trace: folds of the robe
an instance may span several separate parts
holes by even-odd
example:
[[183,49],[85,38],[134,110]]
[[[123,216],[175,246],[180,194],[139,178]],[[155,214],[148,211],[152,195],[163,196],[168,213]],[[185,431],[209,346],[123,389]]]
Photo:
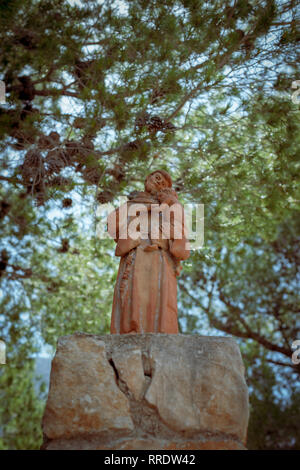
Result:
[[142,246],[139,246],[121,258],[114,295],[111,325],[111,333],[117,334],[134,333],[145,333],[149,332],[162,333],[178,333],[177,306],[177,283],[172,259],[168,253],[161,249],[151,252],[145,252]]
[[[108,231],[117,243],[115,255],[121,258],[114,294],[111,325],[111,332],[116,334],[153,332],[160,333],[178,333],[177,306],[177,284],[176,275],[181,260],[186,259],[189,255],[189,246],[183,218],[184,213],[181,205],[177,205],[178,224],[179,238],[175,238],[176,214],[170,218],[170,229],[169,234],[165,236],[162,220],[164,216],[159,218],[157,238],[151,239],[151,219],[150,214],[151,204],[159,202],[145,193],[140,193],[139,197],[127,203],[128,213],[121,210],[125,208],[125,204],[108,215]],[[146,238],[132,239],[130,235],[130,224],[135,222],[135,216],[130,214],[130,206],[135,203],[144,204],[139,223],[141,231],[143,233],[143,217],[148,220],[145,231]],[[151,251],[144,251],[145,245],[156,244],[158,249]]]

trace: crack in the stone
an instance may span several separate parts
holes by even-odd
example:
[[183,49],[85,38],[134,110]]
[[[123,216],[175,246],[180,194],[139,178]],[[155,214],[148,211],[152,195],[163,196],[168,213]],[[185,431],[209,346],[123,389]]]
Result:
[[147,378],[148,377],[152,378],[152,371],[151,362],[149,356],[149,351],[143,351],[141,356],[142,358],[142,363],[144,374]]
[[[120,337],[103,337],[95,335],[84,334],[79,332],[76,336],[85,336],[103,340],[105,343],[106,357],[108,362],[114,371],[114,376],[117,387],[126,397],[129,401],[130,413],[131,418],[134,424],[134,430],[125,432],[117,430],[111,432],[87,434],[82,434],[70,439],[62,439],[54,440],[50,439],[44,434],[44,443],[41,449],[51,448],[51,443],[61,445],[64,449],[68,445],[76,447],[98,448],[103,444],[106,449],[109,444],[112,449],[117,448],[123,441],[125,444],[128,439],[149,439],[153,438],[170,442],[182,443],[184,450],[184,444],[188,439],[195,443],[198,439],[203,442],[207,439],[211,439],[216,442],[220,440],[237,442],[240,446],[242,444],[238,436],[215,431],[203,430],[185,430],[181,431],[172,429],[167,422],[166,424],[160,415],[156,406],[149,403],[145,400],[145,396],[160,366],[154,359],[156,354],[151,358],[151,351],[153,351],[151,346],[152,336],[146,336],[146,340],[142,344],[137,340],[140,338],[127,335]],[[114,348],[125,347],[127,341],[139,347],[141,351],[141,356],[145,382],[143,397],[137,401],[129,390],[127,384],[121,379],[119,371],[116,366],[117,362],[112,359]]]
[[111,358],[109,359],[108,360],[109,364],[110,364],[114,371],[116,382],[118,386],[119,378],[119,374],[117,369],[114,363],[112,358]]
[[130,396],[132,395],[126,383],[120,376],[116,366],[111,356],[108,360],[109,364],[110,364],[114,371],[116,383],[119,389],[129,400],[133,397]]

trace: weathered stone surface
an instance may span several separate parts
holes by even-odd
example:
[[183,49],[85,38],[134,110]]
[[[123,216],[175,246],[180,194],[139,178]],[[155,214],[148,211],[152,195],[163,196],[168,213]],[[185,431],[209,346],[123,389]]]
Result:
[[243,375],[243,367],[236,342],[221,338],[217,340],[203,342],[196,351],[186,342],[176,341],[165,344],[163,350],[154,344],[150,350],[150,359],[154,373],[151,384],[145,396],[148,403],[156,407],[163,421],[174,430],[181,431],[212,431],[235,435],[240,441],[245,441],[248,418],[248,398],[247,389]]
[[78,441],[70,440],[56,440],[49,443],[46,450],[246,450],[246,448],[240,443],[232,439],[217,439],[211,438],[195,440],[167,440],[157,439],[149,437],[148,439],[144,438],[130,438],[119,440],[113,440],[108,444],[104,444],[99,440],[86,441],[82,440]]
[[200,336],[196,335],[138,334],[100,336],[77,333],[71,336],[60,338],[56,355],[52,364],[50,390],[43,420],[44,442],[42,449],[156,449],[161,450],[174,449],[244,449],[248,419],[248,395],[244,375],[244,368],[238,346],[232,338]]
[[184,450],[246,450],[244,446],[237,442],[233,440],[202,440],[194,441],[190,440],[180,441],[164,441],[152,439],[153,440],[139,439],[128,439],[121,443],[120,444],[119,449],[122,450],[182,450],[184,447]]
[[117,430],[129,431],[133,429],[133,423],[130,415],[128,399],[117,386],[114,372],[106,357],[104,342],[95,338],[77,335],[60,338],[55,358],[52,362],[49,396],[43,419],[43,430],[48,439],[66,438],[80,434],[105,432]]
[[136,400],[140,400],[142,397],[145,384],[145,378],[143,366],[142,361],[142,354],[140,348],[128,348],[125,355],[123,351],[117,350],[113,351],[112,356],[112,360],[118,372],[120,379],[127,385],[129,392],[131,392]]

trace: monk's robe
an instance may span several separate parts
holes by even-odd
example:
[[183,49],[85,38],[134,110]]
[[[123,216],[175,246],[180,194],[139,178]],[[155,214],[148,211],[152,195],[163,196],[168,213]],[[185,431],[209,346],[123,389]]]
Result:
[[[108,216],[108,231],[117,243],[115,254],[121,257],[114,293],[110,333],[115,334],[138,333],[178,333],[177,304],[177,284],[176,273],[180,261],[189,257],[188,242],[184,225],[184,217],[182,217],[180,238],[173,239],[174,233],[174,218],[171,226],[170,239],[164,238],[161,217],[158,230],[159,236],[151,241],[150,232],[151,228],[150,219],[151,204],[159,204],[158,199],[146,192],[137,193],[135,198],[127,202],[127,209],[131,204],[142,203],[147,207],[146,215],[149,219],[148,233],[141,238],[134,240],[127,234],[127,238],[120,238],[122,229],[121,225],[127,222],[127,227],[135,217],[129,216],[122,223],[119,216],[120,207]],[[154,243],[160,247],[154,251],[144,251],[144,248]]]

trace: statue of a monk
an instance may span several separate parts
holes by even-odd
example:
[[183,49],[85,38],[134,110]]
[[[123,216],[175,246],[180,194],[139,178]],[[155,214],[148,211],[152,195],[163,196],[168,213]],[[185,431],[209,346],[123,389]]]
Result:
[[[126,203],[111,213],[108,217],[108,231],[117,243],[115,254],[121,257],[117,279],[115,286],[110,330],[112,334],[141,333],[178,333],[177,304],[177,282],[176,277],[180,271],[180,261],[188,258],[190,253],[184,220],[184,210],[178,200],[176,192],[172,189],[172,181],[170,176],[165,170],[156,170],[145,179],[145,192],[134,192]],[[168,216],[164,216],[169,211]]]

